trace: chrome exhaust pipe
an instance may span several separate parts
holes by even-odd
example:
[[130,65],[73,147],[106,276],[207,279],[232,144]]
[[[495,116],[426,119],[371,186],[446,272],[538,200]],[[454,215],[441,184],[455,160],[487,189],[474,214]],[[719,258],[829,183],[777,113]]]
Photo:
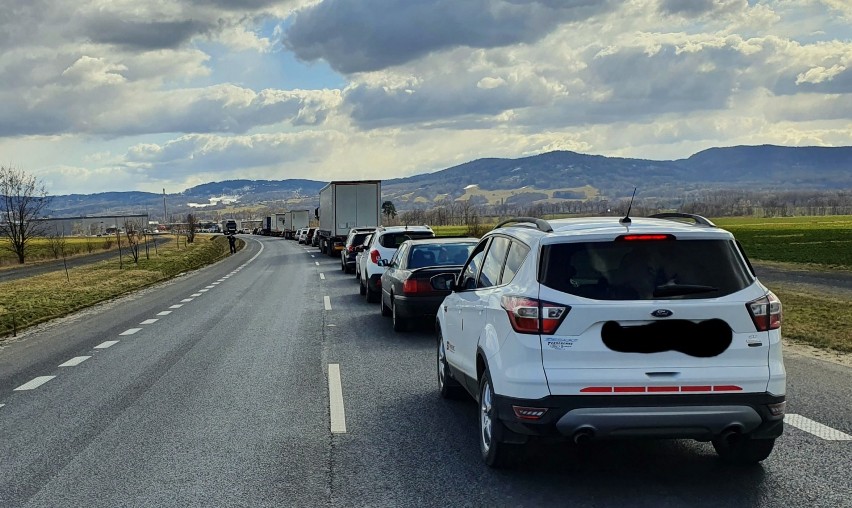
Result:
[[573,435],[573,442],[578,445],[589,442],[594,436],[594,432],[592,428],[585,427],[576,431]]

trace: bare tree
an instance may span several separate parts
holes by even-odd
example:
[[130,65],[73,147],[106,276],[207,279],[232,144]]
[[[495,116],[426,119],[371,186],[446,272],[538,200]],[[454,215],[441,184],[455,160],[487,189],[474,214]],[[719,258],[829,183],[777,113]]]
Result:
[[138,221],[129,219],[126,219],[124,223],[124,231],[128,244],[128,248],[135,263],[138,264],[139,257],[140,231],[140,225]]
[[193,243],[199,225],[199,221],[197,217],[193,214],[188,214],[186,218],[187,224],[186,235],[186,239],[187,243]]
[[34,237],[39,236],[44,233],[45,224],[40,220],[49,201],[44,184],[35,177],[21,170],[10,167],[0,166],[0,224],[0,234],[6,237],[9,241],[6,247],[16,254],[19,263],[24,264],[28,243]]
[[59,259],[60,256],[65,257],[67,243],[65,235],[56,228],[48,235],[49,247],[55,259]]

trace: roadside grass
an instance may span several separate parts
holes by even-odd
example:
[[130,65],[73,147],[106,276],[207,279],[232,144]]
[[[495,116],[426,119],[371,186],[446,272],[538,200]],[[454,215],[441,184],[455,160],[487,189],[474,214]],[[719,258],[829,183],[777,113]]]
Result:
[[[115,236],[104,236],[102,237],[65,237],[65,255],[70,258],[75,256],[99,253],[118,249],[118,242]],[[61,254],[57,257],[52,250],[50,238],[38,237],[31,240],[27,245],[25,265],[62,258]],[[11,267],[20,266],[16,255],[10,248],[10,243],[7,238],[1,238],[0,243],[0,267]],[[127,238],[121,237],[122,248],[127,248]],[[152,237],[148,237],[150,242]]]
[[772,289],[782,302],[784,317],[781,330],[784,338],[789,341],[807,344],[815,347],[848,353],[852,353],[852,315],[849,311],[850,300],[842,297],[819,295],[788,285],[780,285]]
[[[70,283],[63,270],[0,284],[0,337],[12,334],[14,330],[19,330],[78,310],[173,277],[181,273],[203,267],[228,255],[229,249],[227,239],[223,236],[206,237],[200,235],[193,244],[176,248],[174,237],[159,248],[157,253],[150,251],[150,259],[145,259],[143,251],[137,266],[125,256],[124,268],[120,269],[117,260],[102,261],[69,270]],[[238,246],[242,249],[243,241],[238,239]]]

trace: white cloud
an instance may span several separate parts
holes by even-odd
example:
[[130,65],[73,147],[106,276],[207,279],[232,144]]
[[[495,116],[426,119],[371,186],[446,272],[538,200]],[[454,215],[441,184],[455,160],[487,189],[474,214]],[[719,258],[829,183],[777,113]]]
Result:
[[812,68],[805,72],[798,75],[795,84],[810,83],[816,84],[831,80],[846,70],[846,66],[836,64],[831,67],[827,69],[827,68],[820,66]]

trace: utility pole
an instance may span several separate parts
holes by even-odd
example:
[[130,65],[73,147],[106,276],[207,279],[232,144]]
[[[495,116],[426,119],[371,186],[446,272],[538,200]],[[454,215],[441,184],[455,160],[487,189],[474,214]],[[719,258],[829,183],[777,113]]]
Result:
[[166,193],[164,187],[163,190],[163,198],[164,212],[164,216],[163,220],[164,224],[165,225],[167,221],[166,199]]

